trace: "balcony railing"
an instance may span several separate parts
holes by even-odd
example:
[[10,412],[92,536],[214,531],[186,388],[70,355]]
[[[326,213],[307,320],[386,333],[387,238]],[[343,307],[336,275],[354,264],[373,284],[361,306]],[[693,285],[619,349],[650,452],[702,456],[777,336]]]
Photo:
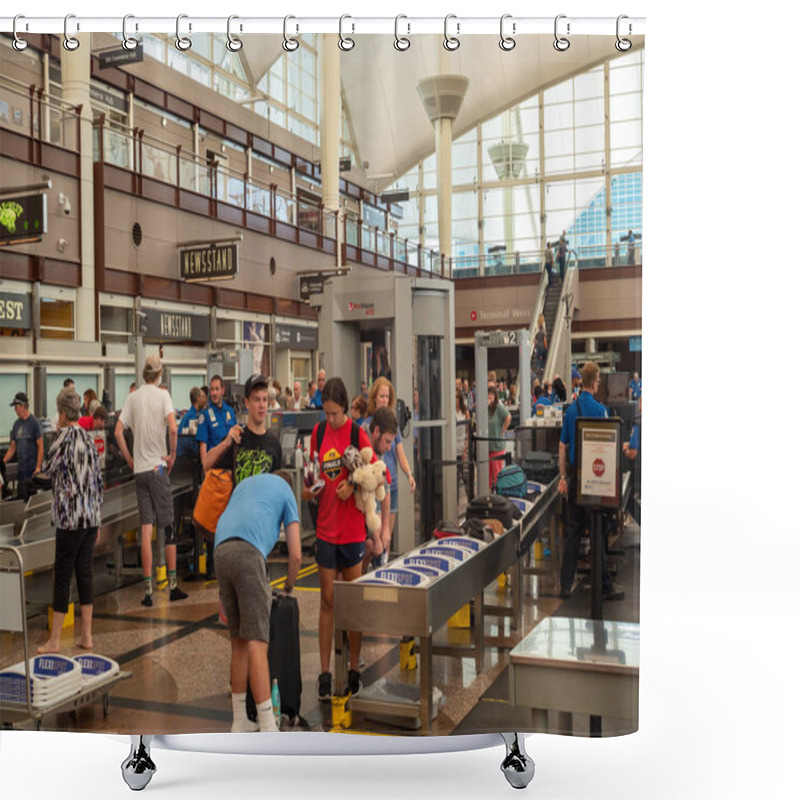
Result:
[[[459,256],[448,259],[448,273],[453,279],[483,276],[528,274],[541,272],[544,267],[544,253],[540,251],[514,252],[503,252],[481,255]],[[642,264],[642,239],[636,239],[632,246],[626,241],[605,245],[580,246],[573,248],[577,256],[577,268],[582,269],[612,267]],[[554,270],[558,269],[557,261],[554,256]]]
[[[273,183],[265,183],[245,173],[239,172],[146,133],[142,130],[109,123],[101,116],[94,124],[94,160],[115,166],[143,177],[225,203],[236,208],[261,215],[271,220],[339,242],[337,229],[338,212],[325,209],[322,203],[296,196]],[[436,252],[399,237],[394,233],[366,224],[361,220],[347,218],[344,228],[345,251],[355,260],[378,267],[392,269],[409,267],[444,276],[444,259]]]
[[54,145],[75,152],[79,152],[80,140],[80,117],[82,106],[75,106],[64,102],[34,85],[27,85],[4,75],[0,81],[0,127],[28,136],[31,140]]

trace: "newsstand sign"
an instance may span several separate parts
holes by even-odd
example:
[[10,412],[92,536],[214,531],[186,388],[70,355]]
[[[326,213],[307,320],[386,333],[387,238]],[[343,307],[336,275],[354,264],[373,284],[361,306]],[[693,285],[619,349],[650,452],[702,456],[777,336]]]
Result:
[[238,273],[238,244],[229,244],[219,246],[213,245],[197,248],[185,249],[180,251],[180,270],[181,278],[188,282],[231,279]]

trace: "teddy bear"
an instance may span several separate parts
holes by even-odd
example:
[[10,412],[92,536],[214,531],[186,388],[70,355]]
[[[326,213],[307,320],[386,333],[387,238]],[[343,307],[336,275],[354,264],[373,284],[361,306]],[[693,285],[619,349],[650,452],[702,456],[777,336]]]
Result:
[[356,507],[365,515],[367,527],[371,533],[376,534],[381,530],[381,517],[379,511],[379,505],[386,495],[386,465],[380,460],[370,464],[374,452],[369,446],[358,450],[350,445],[343,454],[343,462],[349,472],[348,482],[356,486],[355,493]]

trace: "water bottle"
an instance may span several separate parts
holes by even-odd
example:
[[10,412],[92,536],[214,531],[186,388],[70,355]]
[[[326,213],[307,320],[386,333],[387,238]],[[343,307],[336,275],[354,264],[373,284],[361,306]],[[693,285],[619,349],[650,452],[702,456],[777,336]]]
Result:
[[273,679],[272,683],[271,698],[272,708],[278,730],[280,729],[281,721],[281,704],[279,688],[277,679]]

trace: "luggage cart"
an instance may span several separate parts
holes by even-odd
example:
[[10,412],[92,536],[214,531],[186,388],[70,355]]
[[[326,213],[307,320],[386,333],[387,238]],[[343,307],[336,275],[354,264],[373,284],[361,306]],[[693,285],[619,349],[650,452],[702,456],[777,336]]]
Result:
[[46,715],[73,711],[102,698],[104,717],[108,714],[109,692],[117,683],[132,676],[132,672],[117,672],[106,679],[94,680],[89,686],[79,688],[75,693],[52,704],[36,704],[32,695],[32,680],[28,642],[23,560],[19,550],[14,546],[0,545],[0,630],[22,634],[25,677],[25,702],[10,702],[0,699],[0,726],[8,727],[27,722],[34,722],[37,730],[41,730],[42,720]]

